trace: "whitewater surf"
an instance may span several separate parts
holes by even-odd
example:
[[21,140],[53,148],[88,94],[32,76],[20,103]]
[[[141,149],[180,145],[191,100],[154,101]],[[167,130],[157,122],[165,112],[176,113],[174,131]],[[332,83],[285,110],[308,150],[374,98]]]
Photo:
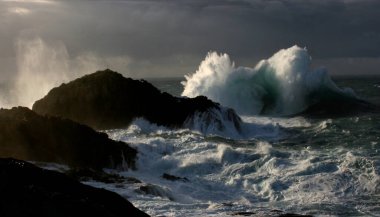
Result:
[[[253,68],[235,66],[227,54],[209,53],[196,71],[185,78],[152,79],[147,80],[161,90],[182,98],[204,95],[221,104],[203,112],[196,112],[187,118],[181,127],[159,126],[141,118],[134,119],[127,128],[103,130],[112,139],[125,142],[137,150],[136,170],[105,170],[123,177],[121,182],[103,182],[86,179],[84,183],[116,192],[127,199],[141,210],[153,216],[278,216],[285,213],[294,213],[317,216],[380,216],[380,195],[380,114],[376,109],[380,102],[380,77],[330,77],[326,69],[314,69],[310,68],[311,58],[306,49],[295,46],[279,51],[270,58],[261,61]],[[61,165],[48,165],[47,168],[63,171],[68,170]],[[178,102],[184,99],[168,97]],[[61,102],[64,97],[57,97]]]
[[[207,123],[208,117],[196,116],[188,121],[185,128],[174,130],[152,124],[142,119],[136,119],[128,129],[118,129],[105,131],[111,138],[129,143],[138,150],[137,171],[116,172],[125,177],[134,177],[142,182],[131,184],[107,184],[91,181],[85,183],[112,190],[126,197],[142,210],[154,216],[230,216],[240,212],[255,216],[276,214],[273,210],[321,216],[380,216],[380,207],[378,202],[380,198],[380,114],[371,112],[359,112],[338,116],[311,118],[303,112],[315,105],[333,106],[330,102],[339,99],[343,102],[364,102],[372,104],[380,104],[380,77],[349,77],[331,78],[323,68],[313,70],[309,67],[311,59],[306,49],[295,46],[280,51],[268,59],[259,62],[255,68],[235,67],[227,54],[209,53],[196,72],[187,76],[180,86],[181,79],[156,79],[149,80],[157,87],[172,94],[190,97],[204,95],[220,103],[224,106],[234,108],[242,116],[240,132],[231,123]],[[179,178],[173,181],[163,178],[166,174]],[[224,128],[216,127],[212,124],[218,125],[223,124]]]
[[297,46],[293,46],[279,51],[271,57],[265,60],[260,61],[254,68],[242,67],[236,67],[227,54],[219,54],[215,52],[210,52],[194,74],[188,75],[183,83],[184,89],[182,96],[192,97],[203,95],[226,106],[233,108],[241,115],[273,115],[280,116],[297,114],[305,110],[310,106],[327,102],[359,103],[360,99],[350,87],[340,88],[332,81],[325,68],[311,69],[311,58],[307,52],[306,48],[301,48]]

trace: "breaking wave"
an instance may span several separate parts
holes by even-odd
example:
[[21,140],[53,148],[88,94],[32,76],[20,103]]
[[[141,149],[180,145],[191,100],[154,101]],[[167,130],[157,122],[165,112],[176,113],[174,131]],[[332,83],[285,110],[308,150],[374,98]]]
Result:
[[203,95],[226,106],[233,108],[240,114],[245,115],[293,115],[304,111],[311,106],[321,103],[338,101],[343,102],[355,103],[361,101],[351,88],[346,88],[341,89],[332,81],[325,68],[311,69],[311,58],[305,48],[301,48],[296,45],[287,49],[282,49],[268,59],[260,61],[254,68],[244,67],[236,67],[227,54],[219,54],[211,51],[201,63],[198,70],[192,75],[185,76],[186,81],[182,82],[184,89],[182,96],[193,97]]

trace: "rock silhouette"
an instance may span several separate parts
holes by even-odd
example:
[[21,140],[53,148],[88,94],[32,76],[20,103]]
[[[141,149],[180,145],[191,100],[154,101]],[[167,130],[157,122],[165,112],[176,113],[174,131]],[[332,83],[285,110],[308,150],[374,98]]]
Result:
[[[135,80],[123,77],[121,74],[108,69],[103,71],[98,71],[52,89],[45,97],[35,102],[32,109],[38,113],[63,117],[71,119],[77,122],[82,123],[97,129],[103,129],[122,128],[127,126],[136,118],[140,117],[158,125],[174,128],[182,127],[187,120],[196,114],[207,112],[212,109],[221,110],[220,104],[215,103],[203,96],[192,98],[183,98],[175,97],[165,92],[160,91],[145,80]],[[227,115],[228,119],[232,120],[238,129],[240,126],[240,119],[232,109],[227,109]],[[209,116],[215,119],[219,118],[215,116]]]
[[82,184],[75,180],[61,173],[39,168],[27,162],[8,158],[0,158],[0,212],[2,217],[15,216],[38,216],[42,217],[55,216],[59,217],[80,216],[92,216],[115,217],[123,216],[138,217],[148,217],[148,215],[134,207],[131,203],[117,194],[103,189],[96,188]]
[[79,124],[67,119],[63,119],[56,117],[48,117],[39,115],[27,108],[23,107],[17,107],[10,109],[0,109],[0,157],[13,157],[19,159],[33,161],[40,161],[66,164],[72,167],[78,167],[100,169],[105,167],[112,168],[134,168],[134,164],[137,151],[126,144],[127,143],[113,141],[104,133],[97,132],[85,125]]

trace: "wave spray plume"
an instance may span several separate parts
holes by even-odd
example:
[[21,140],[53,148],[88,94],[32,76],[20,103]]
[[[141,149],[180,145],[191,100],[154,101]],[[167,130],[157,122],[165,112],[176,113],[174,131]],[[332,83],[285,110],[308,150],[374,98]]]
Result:
[[359,100],[351,88],[339,89],[329,76],[326,69],[322,68],[312,70],[310,66],[311,62],[311,58],[305,48],[301,48],[296,45],[287,49],[282,49],[268,59],[260,61],[254,68],[244,67],[236,67],[227,54],[219,54],[215,52],[210,52],[194,74],[185,77],[183,96],[194,97],[199,95],[203,95],[226,106],[234,108],[239,114],[246,115],[255,115],[259,114],[270,115],[289,115],[296,114],[305,110],[310,106],[325,100],[330,100],[336,97]]

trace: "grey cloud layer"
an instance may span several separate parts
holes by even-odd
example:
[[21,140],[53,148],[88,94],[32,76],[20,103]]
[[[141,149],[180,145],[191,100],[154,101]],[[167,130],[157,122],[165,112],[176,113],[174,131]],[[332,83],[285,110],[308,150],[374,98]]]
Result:
[[[1,58],[10,60],[15,56],[14,41],[19,38],[40,37],[48,42],[61,41],[65,44],[70,55],[77,56],[84,52],[92,52],[100,56],[109,57],[127,56],[131,60],[129,70],[143,76],[164,74],[173,75],[181,75],[195,69],[200,61],[209,50],[229,53],[236,60],[244,64],[251,60],[266,58],[279,49],[296,44],[307,47],[314,59],[370,58],[375,60],[380,57],[380,1],[372,0],[241,0],[234,1],[196,0],[168,1],[57,1],[53,4],[39,3],[28,3],[17,1],[0,1],[0,40]],[[27,14],[18,14],[9,8],[25,8],[31,12]]]

